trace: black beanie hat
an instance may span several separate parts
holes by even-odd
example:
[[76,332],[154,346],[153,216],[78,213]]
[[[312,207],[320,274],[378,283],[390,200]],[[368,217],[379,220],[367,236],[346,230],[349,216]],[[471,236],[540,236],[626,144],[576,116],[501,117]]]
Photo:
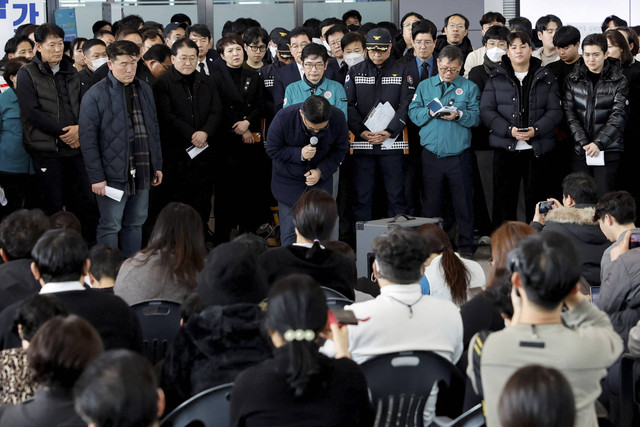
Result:
[[247,245],[240,242],[232,242],[219,245],[211,251],[202,270],[197,276],[197,290],[206,306],[215,305],[230,305],[240,303],[259,303],[267,297],[268,291],[268,285],[265,273],[257,263],[257,255]]

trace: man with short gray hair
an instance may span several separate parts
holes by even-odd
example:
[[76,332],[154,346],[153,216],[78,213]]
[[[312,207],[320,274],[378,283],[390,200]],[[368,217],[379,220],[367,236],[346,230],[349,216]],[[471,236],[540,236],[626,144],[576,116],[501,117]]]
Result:
[[[464,254],[472,254],[474,250],[473,246],[474,228],[473,217],[471,132],[470,128],[478,125],[480,121],[479,111],[480,93],[477,86],[460,75],[463,62],[463,54],[457,46],[446,46],[440,52],[437,61],[438,75],[423,81],[418,85],[415,97],[409,107],[409,118],[420,128],[420,142],[422,146],[423,201],[422,216],[429,217],[439,217],[443,216],[442,201],[446,181],[450,190],[456,219],[459,229],[459,251]],[[441,104],[448,107],[449,113],[438,112],[440,104],[433,104],[433,100],[439,100]]]

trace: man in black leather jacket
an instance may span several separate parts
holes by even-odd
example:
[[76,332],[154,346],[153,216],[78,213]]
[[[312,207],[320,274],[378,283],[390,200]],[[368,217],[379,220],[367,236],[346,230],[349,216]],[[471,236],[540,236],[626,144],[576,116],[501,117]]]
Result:
[[[623,152],[623,138],[628,112],[628,84],[616,60],[606,60],[607,40],[603,34],[590,34],[582,41],[583,61],[566,79],[563,97],[563,105],[566,117],[574,142],[574,152],[572,158],[572,171],[577,172],[586,172],[593,176],[598,187],[599,196],[617,188],[617,176]],[[589,159],[599,158],[604,154],[604,164],[593,166],[588,165]]]

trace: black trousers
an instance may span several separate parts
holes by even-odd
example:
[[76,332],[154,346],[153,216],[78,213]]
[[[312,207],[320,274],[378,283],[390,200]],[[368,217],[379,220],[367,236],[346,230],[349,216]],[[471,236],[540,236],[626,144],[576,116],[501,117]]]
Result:
[[65,207],[67,211],[74,213],[78,218],[82,226],[82,235],[90,245],[95,243],[96,237],[96,229],[99,216],[95,196],[92,192],[82,156],[78,154],[70,157],[56,157],[32,156],[33,164],[37,177],[40,194],[38,205],[48,216],[60,211]]
[[620,189],[618,179],[621,166],[622,152],[609,152],[605,151],[605,166],[590,166],[586,165],[586,160],[584,156],[579,156],[573,152],[571,159],[572,172],[582,172],[591,175],[595,180],[598,190],[598,197],[602,197],[606,193]]
[[504,221],[517,220],[517,205],[521,181],[523,185],[527,223],[532,220],[537,202],[545,199],[551,194],[546,194],[549,190],[551,176],[549,168],[550,162],[550,155],[546,154],[539,157],[535,156],[533,150],[524,150],[512,152],[498,148],[494,153],[493,185],[494,189],[493,206],[493,221],[495,227],[499,227]]
[[422,212],[424,217],[443,217],[444,188],[448,184],[456,222],[458,226],[459,234],[458,249],[464,252],[473,252],[474,224],[473,197],[473,183],[472,154],[469,148],[458,155],[443,157],[439,157],[426,149],[422,150],[423,201]]

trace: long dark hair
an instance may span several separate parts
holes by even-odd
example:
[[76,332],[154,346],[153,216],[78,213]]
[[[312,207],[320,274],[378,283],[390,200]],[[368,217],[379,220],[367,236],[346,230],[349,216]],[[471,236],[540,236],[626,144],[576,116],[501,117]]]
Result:
[[308,275],[293,274],[276,281],[270,293],[265,323],[270,330],[277,332],[286,339],[291,332],[287,331],[313,331],[315,336],[313,339],[292,339],[285,344],[288,349],[290,362],[287,371],[287,381],[295,396],[299,397],[307,394],[315,377],[319,374],[317,334],[326,327],[327,319],[327,308],[326,299],[320,285]]
[[330,194],[325,191],[313,189],[304,193],[297,203],[294,211],[293,222],[300,235],[309,240],[315,241],[312,248],[308,252],[306,257],[311,259],[320,248],[320,242],[328,239],[338,218],[336,202]]
[[434,254],[442,254],[441,268],[442,268],[446,282],[449,287],[453,302],[458,305],[463,304],[467,299],[467,287],[470,276],[470,272],[458,256],[454,252],[449,237],[439,226],[432,224],[425,224],[417,229],[426,241],[429,249],[429,255]]
[[203,227],[200,215],[191,207],[183,203],[172,202],[162,209],[158,217],[150,237],[148,246],[140,251],[143,255],[142,264],[146,264],[152,255],[159,254],[163,280],[171,277],[175,283],[190,291],[196,290],[196,275],[204,267],[204,257],[206,253],[204,242]]
[[633,61],[634,58],[630,50],[630,48],[624,35],[618,30],[608,30],[604,33],[608,42],[622,50],[621,51],[620,64],[624,66]]

